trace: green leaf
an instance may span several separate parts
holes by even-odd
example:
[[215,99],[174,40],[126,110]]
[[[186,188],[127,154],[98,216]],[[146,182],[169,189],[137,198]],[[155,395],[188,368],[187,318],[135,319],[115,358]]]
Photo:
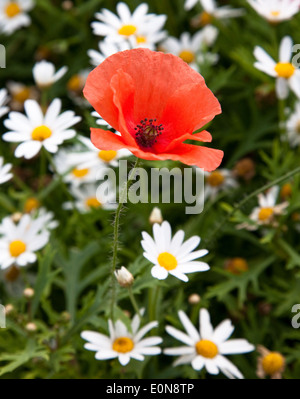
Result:
[[65,278],[65,286],[66,304],[66,308],[69,313],[71,317],[71,325],[75,322],[77,303],[78,297],[81,291],[86,285],[80,283],[81,279],[81,273],[83,268],[90,259],[98,252],[99,248],[99,244],[96,242],[91,242],[83,250],[79,250],[74,248],[70,250],[68,259],[64,258],[61,253],[56,256],[55,261],[58,266],[61,267]]
[[236,289],[237,289],[238,293],[238,303],[240,308],[245,301],[247,296],[247,288],[251,282],[255,290],[259,290],[258,283],[258,279],[261,273],[271,264],[275,261],[276,257],[275,256],[271,256],[266,259],[262,261],[258,261],[250,265],[249,266],[249,270],[239,275],[233,275],[225,270],[219,269],[215,271],[229,278],[225,281],[208,288],[208,292],[205,296],[207,299],[217,297],[221,302],[227,294]]
[[52,272],[51,274],[50,270],[53,260],[55,253],[55,251],[49,244],[46,248],[44,255],[39,257],[39,266],[38,273],[34,288],[34,297],[32,301],[32,308],[31,306],[32,317],[34,317],[36,312],[42,296],[45,292],[46,288],[50,286],[55,276],[57,275],[58,271]]
[[33,358],[39,357],[48,360],[49,356],[47,351],[45,347],[39,346],[31,339],[29,339],[24,350],[12,354],[10,353],[4,353],[0,355],[0,362],[9,362],[5,365],[0,368],[0,376],[13,371]]

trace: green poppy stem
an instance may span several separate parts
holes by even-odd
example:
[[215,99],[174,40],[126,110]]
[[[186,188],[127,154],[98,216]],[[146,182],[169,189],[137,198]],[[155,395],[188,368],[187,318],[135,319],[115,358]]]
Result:
[[128,178],[124,185],[121,189],[119,197],[119,203],[115,213],[114,224],[114,229],[113,236],[114,234],[112,251],[111,274],[111,300],[110,313],[112,321],[114,321],[114,309],[116,302],[116,287],[117,281],[115,277],[115,273],[117,264],[117,257],[119,245],[119,240],[118,242],[119,235],[120,215],[127,197],[128,192],[130,187],[132,183],[132,179],[134,175],[139,164],[139,158],[137,158],[135,163],[129,174]]

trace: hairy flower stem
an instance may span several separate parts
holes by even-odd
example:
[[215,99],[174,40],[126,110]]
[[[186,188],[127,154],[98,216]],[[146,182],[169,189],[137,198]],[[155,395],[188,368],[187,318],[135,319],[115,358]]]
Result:
[[116,269],[117,261],[118,246],[118,242],[120,219],[120,215],[127,197],[128,192],[131,185],[134,175],[139,164],[139,158],[137,158],[135,163],[129,174],[128,178],[120,192],[119,199],[119,203],[115,213],[114,224],[112,255],[111,270],[111,277],[112,285],[111,292],[112,292],[111,296],[111,300],[110,313],[112,321],[114,321],[114,308],[116,301],[116,287],[117,281],[114,273]]
[[209,245],[207,244],[212,241],[212,239],[224,225],[235,213],[238,210],[242,207],[250,200],[254,197],[263,192],[276,185],[280,184],[284,181],[289,179],[295,175],[300,173],[300,167],[298,167],[293,170],[280,177],[269,183],[254,191],[234,206],[234,208],[229,213],[218,225],[213,231],[207,240],[205,240],[205,245]]

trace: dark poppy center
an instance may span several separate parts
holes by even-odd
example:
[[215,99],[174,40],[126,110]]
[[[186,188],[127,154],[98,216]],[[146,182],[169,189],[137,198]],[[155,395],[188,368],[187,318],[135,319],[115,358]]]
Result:
[[156,142],[157,144],[157,139],[162,133],[164,129],[161,123],[159,126],[156,122],[156,119],[149,119],[145,118],[139,122],[141,123],[136,125],[135,130],[135,138],[137,143],[140,147],[147,148],[151,148]]

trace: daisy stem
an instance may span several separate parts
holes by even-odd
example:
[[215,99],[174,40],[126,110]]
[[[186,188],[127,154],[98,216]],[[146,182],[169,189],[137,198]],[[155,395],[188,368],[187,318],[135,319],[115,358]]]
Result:
[[139,308],[135,299],[132,289],[131,285],[129,288],[128,286],[128,291],[130,300],[134,309],[136,313],[139,317],[141,320],[141,315],[139,309]]
[[286,123],[285,118],[286,120],[285,111],[285,100],[283,99],[279,99],[278,102],[278,110],[279,126],[279,130],[280,138],[283,142],[282,145],[284,146],[284,150],[286,150],[282,152],[284,153],[288,152],[289,148],[287,137],[283,137],[286,133]]
[[282,98],[281,100],[278,100],[278,107],[279,125],[280,133],[284,133],[285,131],[285,102]]
[[41,95],[41,104],[42,108],[47,108],[48,104],[48,88],[46,88],[42,90]]
[[38,187],[38,192],[39,192],[43,189],[43,185],[46,172],[46,156],[44,147],[42,146],[40,154],[40,173]]
[[17,174],[14,174],[13,180],[16,185],[27,193],[31,192],[31,191],[28,187],[23,181]]
[[289,179],[295,175],[300,173],[300,167],[298,167],[293,170],[280,177],[269,183],[254,191],[234,206],[234,207],[226,216],[217,226],[213,231],[207,240],[205,240],[205,245],[209,245],[207,244],[212,241],[212,239],[225,224],[228,221],[234,216],[235,212],[241,208],[250,200],[254,197],[259,196],[257,195],[264,192],[267,190],[272,187],[280,184],[284,181]]
[[117,262],[118,244],[119,229],[120,219],[120,215],[124,205],[125,201],[127,198],[128,191],[132,182],[132,179],[139,164],[139,158],[136,158],[136,162],[130,172],[127,180],[122,188],[120,192],[119,199],[119,203],[115,213],[114,223],[113,240],[112,254],[111,273],[112,288],[111,289],[112,294],[111,295],[111,301],[110,312],[112,321],[114,321],[114,308],[116,301],[116,285],[117,281],[115,277],[115,273]]
[[155,287],[150,289],[149,296],[149,320],[152,321],[156,320],[157,318],[157,307],[160,289],[160,287],[161,286],[157,285]]

